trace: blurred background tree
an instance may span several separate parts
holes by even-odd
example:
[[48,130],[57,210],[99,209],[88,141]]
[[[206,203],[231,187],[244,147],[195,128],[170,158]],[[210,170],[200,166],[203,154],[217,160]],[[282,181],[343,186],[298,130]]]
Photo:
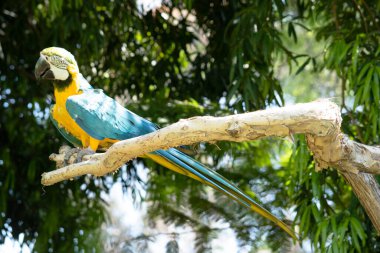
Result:
[[[181,119],[197,115],[226,115],[314,99],[321,97],[334,97],[341,107],[344,119],[342,127],[351,138],[367,144],[379,143],[380,59],[380,2],[373,0],[360,1],[350,0],[318,1],[299,0],[245,1],[164,1],[152,9],[142,8],[142,1],[103,1],[61,0],[37,1],[3,0],[0,4],[0,188],[0,243],[7,238],[19,239],[37,252],[101,252],[105,251],[101,228],[107,216],[101,193],[108,192],[114,182],[121,182],[125,191],[130,190],[137,203],[144,201],[150,203],[147,219],[153,228],[159,219],[168,224],[190,227],[196,235],[194,245],[198,252],[212,251],[211,242],[218,231],[210,225],[214,221],[225,222],[235,233],[240,245],[253,251],[264,246],[283,253],[289,246],[287,235],[265,220],[194,181],[171,172],[148,161],[137,160],[125,166],[116,175],[95,179],[86,177],[45,188],[41,187],[40,176],[45,170],[54,170],[54,164],[48,162],[48,155],[56,151],[64,141],[48,120],[48,109],[54,101],[51,85],[37,83],[33,74],[34,65],[42,49],[51,46],[65,47],[75,55],[82,73],[95,87],[103,89],[133,111],[163,126]],[[295,136],[295,144],[277,139],[269,139],[247,143],[223,143],[201,145],[196,151],[198,158],[231,180],[280,217],[290,219],[297,228],[303,240],[308,241],[316,252],[380,252],[380,240],[365,213],[350,188],[334,169],[316,173],[303,136]],[[178,245],[174,236],[162,251],[178,252]],[[146,183],[140,178],[137,169],[143,162],[148,175]],[[122,252],[132,252],[127,239]],[[150,237],[139,237],[140,241],[149,241]]]

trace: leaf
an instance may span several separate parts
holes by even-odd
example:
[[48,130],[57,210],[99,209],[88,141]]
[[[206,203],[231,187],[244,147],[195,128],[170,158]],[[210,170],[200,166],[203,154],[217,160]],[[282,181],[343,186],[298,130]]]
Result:
[[364,241],[366,237],[366,235],[362,225],[358,219],[354,217],[351,217],[350,220],[351,229],[355,231],[362,241]]
[[237,55],[237,62],[236,64],[238,68],[238,72],[241,78],[244,74],[244,73],[243,64],[244,66],[243,60],[241,55],[239,55],[241,54]]
[[293,23],[301,27],[307,31],[313,31],[303,23],[299,22],[295,22]]
[[312,211],[314,218],[318,224],[321,220],[321,214],[316,205],[314,203],[312,206]]
[[235,94],[236,95],[237,95],[237,91],[240,86],[240,82],[235,82],[237,83],[232,84],[232,88],[228,91],[228,94],[226,100],[229,102]]
[[350,236],[352,240],[354,246],[358,252],[361,252],[361,249],[360,244],[358,240],[357,235],[355,231],[356,230],[351,230],[351,236]]
[[345,238],[346,230],[347,232],[349,221],[351,221],[347,218],[344,218],[340,223],[338,229],[338,234],[340,238]]
[[320,224],[321,228],[321,248],[324,249],[326,244],[327,234],[328,229],[329,225],[329,224],[328,220],[325,220]]
[[336,221],[335,216],[332,216],[330,219],[330,221],[333,233],[337,232],[337,225]]
[[297,43],[297,36],[294,26],[292,22],[289,22],[288,27],[288,35],[289,37],[293,37],[295,43]]
[[361,102],[362,95],[364,88],[364,86],[360,86],[358,89],[357,93],[356,93],[354,102],[353,109],[355,110],[357,107]]
[[377,137],[378,121],[378,119],[379,111],[377,107],[376,108],[372,108],[374,109],[370,111],[370,117],[372,120],[372,128],[371,126],[372,131],[372,135],[374,138],[375,140]]
[[[256,93],[254,89],[251,87],[255,85],[255,84],[250,82],[247,80],[246,84],[245,82],[245,87],[246,93],[250,95],[246,97],[251,99],[248,99],[248,103],[250,101],[255,101],[256,98],[259,97]],[[249,108],[249,103],[245,106],[247,106],[247,111],[251,110]]]
[[321,230],[321,226],[319,226],[318,225],[317,230],[314,235],[314,238],[313,243],[315,248],[318,248],[319,236],[320,238]]
[[339,52],[336,59],[334,60],[336,61],[335,66],[338,67],[338,65],[342,64],[342,62],[347,55],[347,53],[351,46],[350,44],[346,44],[342,39],[338,44],[337,46],[338,48],[338,52]]
[[320,173],[313,171],[311,176],[312,178],[312,190],[314,197],[318,198],[318,200],[321,196],[320,179]]
[[337,253],[342,251],[339,251],[339,246],[337,242],[338,241],[333,241],[332,244],[332,252]]
[[336,40],[338,41],[333,42],[330,48],[329,49],[329,54],[327,59],[326,66],[330,68],[334,68],[338,70],[339,66],[345,63],[342,63],[344,59],[347,55],[347,53],[351,45],[350,44],[346,44],[345,41],[341,40]]
[[306,207],[303,214],[302,214],[300,226],[302,232],[305,236],[308,233],[310,225],[310,218],[311,210],[311,206],[306,206]]
[[379,107],[380,93],[379,84],[380,86],[379,79],[379,73],[376,67],[376,71],[374,71],[373,76],[373,82],[371,83],[372,89],[372,93],[374,97],[376,107]]
[[360,72],[356,82],[360,83],[363,77],[366,73],[368,69],[371,65],[371,63],[368,63],[364,65]]
[[332,68],[334,65],[334,61],[336,58],[337,51],[334,47],[330,47],[330,50],[328,51],[327,58],[325,62],[326,62],[325,64],[328,68]]
[[367,75],[365,79],[364,86],[364,88],[362,96],[362,102],[366,102],[369,103],[370,99],[369,99],[370,97],[371,83],[370,83],[372,79],[372,75],[374,71],[374,68],[372,67],[370,67],[368,71]]
[[230,68],[229,75],[229,82],[232,83],[234,79],[235,75],[235,68],[236,64],[232,63]]
[[379,57],[380,51],[380,47],[378,47],[374,55],[377,57],[378,55]]
[[298,69],[296,73],[296,75],[297,75],[304,70],[304,69],[310,61],[312,59],[310,56]]
[[359,48],[359,37],[357,36],[353,47],[352,48],[351,53],[352,51],[352,58],[351,56],[352,64],[351,68],[352,70],[354,75],[356,75],[357,67],[358,54]]

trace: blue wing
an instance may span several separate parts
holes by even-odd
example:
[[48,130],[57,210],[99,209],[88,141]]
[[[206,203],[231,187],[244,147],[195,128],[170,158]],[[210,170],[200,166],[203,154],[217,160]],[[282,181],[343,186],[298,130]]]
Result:
[[104,94],[102,90],[98,89],[85,89],[82,94],[71,96],[66,100],[66,108],[70,115],[81,128],[92,137],[98,140],[102,140],[106,138],[118,140],[122,140],[135,137],[155,131],[158,128],[154,124],[135,114],[122,106],[113,99]]

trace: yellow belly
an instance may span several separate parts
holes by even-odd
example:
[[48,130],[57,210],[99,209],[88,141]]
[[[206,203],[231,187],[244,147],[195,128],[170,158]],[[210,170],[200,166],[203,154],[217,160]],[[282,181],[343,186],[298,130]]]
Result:
[[106,138],[102,140],[97,140],[93,138],[84,131],[72,118],[67,111],[65,107],[59,104],[55,104],[53,108],[52,113],[53,118],[57,121],[59,125],[79,140],[81,141],[83,147],[88,148],[86,147],[91,147],[95,151],[99,148],[108,148],[114,143],[119,140],[115,140]]
[[[84,144],[83,140],[87,139],[91,138],[90,137],[71,117],[67,111],[63,106],[59,105],[55,104],[57,105],[54,105],[52,113],[53,113],[53,118],[59,123],[60,127],[62,127],[66,130],[72,135],[83,142],[81,143]],[[83,146],[88,146],[88,142],[87,145]]]

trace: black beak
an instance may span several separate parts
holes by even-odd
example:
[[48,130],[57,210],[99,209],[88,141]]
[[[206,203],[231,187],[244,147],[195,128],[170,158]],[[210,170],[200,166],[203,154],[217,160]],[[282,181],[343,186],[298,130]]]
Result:
[[42,54],[35,65],[35,75],[36,79],[41,79],[54,80],[55,78],[53,71],[50,68],[50,66],[46,59]]

